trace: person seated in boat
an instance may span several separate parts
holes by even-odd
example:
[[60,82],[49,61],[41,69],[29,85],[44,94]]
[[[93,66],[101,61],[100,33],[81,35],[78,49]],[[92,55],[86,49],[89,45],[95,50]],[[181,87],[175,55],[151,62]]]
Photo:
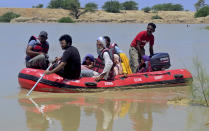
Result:
[[104,38],[106,42],[106,48],[111,49],[109,50],[113,52],[113,54],[119,54],[123,52],[118,46],[116,43],[111,43],[111,40],[109,36],[104,36]]
[[142,31],[139,33],[137,35],[131,43],[130,46],[129,50],[130,64],[131,68],[133,73],[136,73],[137,71],[137,69],[140,63],[142,56],[145,55],[145,51],[144,47],[149,41],[149,47],[150,57],[152,57],[154,53],[153,49],[154,43],[154,37],[153,33],[155,32],[156,26],[154,23],[149,23],[147,26],[147,30],[143,31]]
[[97,48],[98,58],[96,59],[95,64],[93,70],[100,73],[101,74],[94,79],[97,81],[99,81],[103,79],[108,80],[112,80],[114,79],[114,75],[113,68],[114,70],[113,63],[113,54],[108,50],[110,49],[105,48],[106,42],[104,38],[103,37],[99,37],[97,40],[97,44],[96,42]]
[[54,73],[55,73],[67,79],[78,79],[80,78],[81,68],[81,61],[79,52],[77,48],[73,46],[72,45],[72,39],[70,35],[66,34],[63,34],[59,39],[60,45],[63,50],[65,50],[61,58],[55,59],[57,60],[61,60],[60,63],[51,70],[50,71],[46,71],[45,74],[48,75]]
[[118,54],[114,54],[114,65],[115,63],[114,70],[114,75],[122,75],[123,73],[123,69],[121,64],[119,55]]
[[87,54],[84,58],[82,64],[84,66],[90,69],[92,69],[93,68],[95,59],[93,55],[91,54]]
[[138,71],[138,73],[151,72],[152,70],[150,62],[150,57],[146,55],[143,55],[139,66],[138,69],[137,73]]
[[106,43],[106,47],[114,54],[118,54],[120,56],[121,62],[123,69],[123,74],[131,74],[132,72],[129,64],[129,60],[125,53],[123,53],[123,52],[118,46],[116,43],[111,43],[111,40],[109,36],[104,36]]
[[45,31],[41,31],[37,39],[35,36],[31,36],[28,43],[26,50],[26,59],[25,57],[26,63],[26,67],[28,68],[45,69],[48,67],[48,63],[49,63],[47,54],[49,49],[49,43],[47,41],[48,37],[48,33]]
[[84,77],[94,77],[99,75],[99,73],[95,71],[90,69],[83,65],[81,65],[81,72],[80,76],[81,78]]
[[89,54],[88,54],[84,57],[81,67],[81,73],[80,77],[90,77],[97,76],[100,75],[96,72],[92,70],[94,66],[94,63],[95,59],[93,55]]

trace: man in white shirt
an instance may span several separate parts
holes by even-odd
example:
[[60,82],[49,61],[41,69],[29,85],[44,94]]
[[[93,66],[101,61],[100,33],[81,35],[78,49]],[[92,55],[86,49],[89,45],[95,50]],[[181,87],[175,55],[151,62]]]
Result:
[[96,42],[97,48],[98,58],[102,60],[104,64],[104,67],[102,72],[99,76],[94,79],[97,81],[99,81],[103,79],[108,80],[108,79],[112,79],[114,77],[113,68],[113,56],[112,56],[110,51],[106,48],[105,49],[106,42],[104,38],[103,37],[99,37],[97,40],[97,44]]

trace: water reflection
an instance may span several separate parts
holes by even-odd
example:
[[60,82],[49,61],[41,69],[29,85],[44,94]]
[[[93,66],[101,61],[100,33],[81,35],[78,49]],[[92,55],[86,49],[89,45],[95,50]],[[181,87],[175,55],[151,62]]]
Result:
[[[188,118],[187,127],[189,131],[206,131],[206,130],[208,131],[209,129],[209,109],[205,110],[200,110],[205,108],[206,107],[195,106],[195,107],[189,109],[188,112]],[[201,126],[196,126],[197,124]],[[198,112],[196,111],[199,110]]]
[[[76,131],[80,129],[85,130],[84,127],[88,127],[89,124],[91,124],[92,128],[97,131],[111,131],[114,129],[118,129],[122,130],[124,126],[125,127],[129,127],[129,130],[133,130],[137,131],[141,130],[146,131],[151,131],[153,127],[153,113],[163,114],[168,107],[166,103],[169,98],[173,97],[182,92],[182,88],[174,94],[170,89],[165,91],[157,89],[152,91],[148,90],[142,90],[139,92],[134,91],[126,92],[106,92],[98,94],[88,93],[90,94],[50,94],[44,95],[37,93],[33,94],[32,98],[26,98],[25,95],[26,94],[25,90],[21,90],[19,94],[19,98],[18,102],[25,111],[27,126],[30,130],[38,130],[45,131],[51,127],[51,126],[59,124],[63,131]],[[85,119],[86,126],[79,124]],[[122,121],[123,124],[121,125],[118,120]]]
[[152,117],[152,112],[150,108],[151,108],[149,104],[141,104],[136,103],[132,104],[134,106],[131,109],[130,114],[131,112],[130,117],[130,118],[133,122],[133,128],[137,131],[141,130],[142,129],[147,131],[151,131],[153,122]]
[[54,98],[31,98],[27,99],[23,98],[24,99],[19,99],[18,101],[23,109],[25,110],[26,114],[27,125],[30,130],[36,130],[45,131],[52,125],[57,121],[60,123],[63,131],[66,131],[70,129],[72,131],[77,131],[79,127],[80,123],[80,106],[75,105],[70,103],[77,101],[77,99],[69,98],[70,99]]
[[35,106],[31,101],[32,100],[26,99],[19,99],[18,101],[23,109],[25,110],[25,114],[26,118],[27,127],[32,130],[32,129],[35,130],[46,131],[48,129],[49,125],[49,121],[48,121],[46,116],[42,113],[41,112],[38,107],[37,109]]

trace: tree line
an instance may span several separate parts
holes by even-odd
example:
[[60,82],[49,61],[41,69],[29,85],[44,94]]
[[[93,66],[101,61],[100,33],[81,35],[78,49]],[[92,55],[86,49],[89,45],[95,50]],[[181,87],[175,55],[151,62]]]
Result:
[[[91,2],[86,4],[84,8],[81,8],[79,0],[51,0],[47,8],[60,8],[70,10],[72,11],[71,15],[72,15],[77,19],[83,14],[87,12],[95,12],[93,11],[98,10],[98,5],[95,3]],[[113,0],[105,2],[103,6],[102,7],[105,11],[115,13],[119,13],[121,9],[122,10],[138,10],[138,4],[136,2],[132,1],[128,1],[121,3],[120,3],[117,1],[111,1]]]
[[[79,0],[51,0],[47,7],[48,8],[59,8],[64,9],[71,10],[71,11],[70,15],[77,19],[83,14],[87,12],[93,12],[99,9],[97,4],[92,2],[85,4],[86,5],[82,8],[80,5],[80,4]],[[106,1],[102,7],[102,9],[108,12],[115,13],[119,13],[121,9],[122,10],[138,10],[138,3],[132,0],[129,0],[122,3],[116,0],[108,0],[110,1]],[[158,4],[151,7],[146,7],[142,9],[144,12],[148,13],[151,11],[155,12],[157,13],[159,11],[182,11],[184,10],[183,6],[179,4],[165,3],[163,4]],[[194,17],[196,18],[199,17],[205,17],[209,15],[209,5],[205,3],[205,0],[197,0],[197,1],[194,5],[194,6],[196,10]],[[9,22],[13,19],[19,17],[20,17],[20,15],[12,12],[8,12],[0,16],[0,22]],[[67,22],[71,23],[74,21],[69,17],[64,17],[57,21],[60,22]],[[39,4],[35,6],[32,6],[32,8],[43,8],[44,6],[43,4]],[[151,18],[153,19],[161,19],[161,17],[156,14],[156,15]]]
[[[47,8],[59,8],[64,9],[71,10],[71,15],[76,19],[77,19],[83,14],[87,12],[93,12],[99,9],[97,4],[92,2],[85,4],[86,5],[82,8],[80,5],[80,4],[79,0],[51,0]],[[138,10],[138,3],[132,0],[129,0],[122,3],[116,0],[110,0],[108,1],[107,1],[103,4],[102,9],[108,12],[115,13],[119,13],[121,9],[122,10]],[[159,4],[152,7],[148,7],[142,10],[146,11],[145,12],[149,12],[150,10],[161,11],[180,11],[184,10],[182,5],[178,4],[167,3],[165,4]],[[43,6],[44,5],[40,4],[36,6],[33,6],[33,8],[42,8]],[[148,11],[147,10],[148,8]]]
[[[47,8],[59,8],[69,10],[71,11],[70,15],[74,17],[75,19],[79,19],[79,17],[87,12],[93,12],[97,10],[98,10],[98,6],[96,3],[90,2],[86,4],[85,5],[83,8],[81,6],[79,0],[51,0],[48,5]],[[133,1],[134,0],[129,0],[122,3],[116,0],[111,0],[107,1],[103,4],[102,9],[108,12],[115,13],[120,13],[120,10],[138,10],[139,7],[137,2]],[[142,9],[144,12],[148,13],[151,11],[155,12],[160,11],[183,11],[184,9],[184,7],[180,4],[165,3],[163,4],[158,4],[151,7],[146,7]],[[205,0],[198,0],[194,5],[196,12],[194,17],[204,17],[209,15],[209,7],[205,2]],[[37,6],[33,6],[33,8],[43,8],[43,4],[38,4]]]

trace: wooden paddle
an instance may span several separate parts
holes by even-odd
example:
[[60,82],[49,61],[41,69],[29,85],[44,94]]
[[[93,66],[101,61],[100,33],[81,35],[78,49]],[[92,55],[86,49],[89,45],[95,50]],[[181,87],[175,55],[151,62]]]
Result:
[[[29,96],[32,91],[34,90],[37,85],[41,80],[44,76],[46,74],[42,74],[42,75],[38,80],[36,83],[27,94],[26,96]],[[49,66],[46,70],[47,72],[53,64],[51,62]]]

